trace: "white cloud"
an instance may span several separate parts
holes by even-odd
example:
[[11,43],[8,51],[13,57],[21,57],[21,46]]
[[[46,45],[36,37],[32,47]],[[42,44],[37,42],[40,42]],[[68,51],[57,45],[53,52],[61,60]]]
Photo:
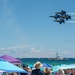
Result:
[[31,48],[31,51],[36,52],[41,52],[41,50],[38,50],[34,48]]
[[5,48],[0,48],[0,50],[5,50]]
[[30,46],[24,45],[18,45],[20,46],[16,46],[8,47],[8,49],[21,49],[29,47]]
[[62,52],[66,55],[69,54],[65,51]]
[[[49,49],[45,50],[47,49],[42,49],[38,48],[38,49],[35,47],[33,47],[29,48],[31,47],[23,48],[19,47],[21,48],[16,49],[18,48],[10,48],[12,49],[6,48],[0,48],[0,55],[2,55],[6,54],[11,55],[15,57],[24,58],[35,58],[48,57],[48,58],[51,57],[56,57],[56,52],[58,51],[59,56],[61,57],[75,57],[74,54],[71,53],[75,53],[75,51],[71,50],[73,51],[67,50],[61,50],[53,49]],[[65,56],[63,56],[63,55],[64,55]]]

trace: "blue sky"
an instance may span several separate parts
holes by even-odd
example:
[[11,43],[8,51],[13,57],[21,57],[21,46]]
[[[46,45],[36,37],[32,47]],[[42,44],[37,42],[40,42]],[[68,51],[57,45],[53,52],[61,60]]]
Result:
[[[75,9],[74,11],[75,4],[75,0],[64,0],[66,1],[60,0],[0,0],[0,55],[2,55],[6,54],[11,55],[15,57],[35,58],[38,57],[38,58],[43,57],[54,57],[56,56],[56,52],[58,52],[61,57],[71,57],[75,58]],[[64,10],[72,16],[72,20],[67,22],[64,22],[66,23],[61,25],[58,23],[53,21],[54,19],[48,17],[55,14],[55,12],[62,11],[60,10]]]

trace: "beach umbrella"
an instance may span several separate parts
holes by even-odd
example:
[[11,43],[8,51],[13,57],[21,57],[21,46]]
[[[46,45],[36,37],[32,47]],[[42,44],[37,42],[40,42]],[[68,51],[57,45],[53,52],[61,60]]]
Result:
[[52,66],[46,63],[43,63],[43,68],[51,68],[52,70]]
[[71,65],[62,64],[64,65],[60,65],[54,66],[52,71],[54,72],[59,70],[60,69],[75,69],[75,64],[69,64]]
[[0,58],[0,70],[2,70],[8,72],[19,72],[28,73],[28,72],[12,64]]
[[31,64],[29,64],[28,67],[32,69],[33,68],[35,67]]
[[55,72],[59,70],[60,66],[61,65],[57,65],[52,68],[52,72]]
[[72,64],[68,65],[61,65],[60,68],[65,69],[75,69],[75,64]]

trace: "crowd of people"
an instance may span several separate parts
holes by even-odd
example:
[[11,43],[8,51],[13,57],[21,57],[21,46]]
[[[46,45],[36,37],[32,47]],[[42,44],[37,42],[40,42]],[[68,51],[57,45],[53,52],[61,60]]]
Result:
[[48,68],[48,67],[41,69],[43,65],[42,64],[41,62],[37,62],[34,64],[34,68],[33,69],[31,68],[27,65],[23,65],[23,69],[27,71],[28,73],[29,74],[21,73],[21,75],[75,75],[75,69],[64,69],[64,70],[60,68],[57,72],[52,72],[52,69]]
[[[54,71],[53,73],[52,68],[48,68],[48,67],[43,68],[43,64],[42,63],[38,61],[39,62],[36,62],[33,66],[35,67],[29,67],[29,65],[28,64],[24,65],[16,65],[26,71],[28,73],[20,73],[20,75],[71,75],[75,75],[75,69],[65,69],[59,68],[59,70],[58,71]],[[19,75],[17,72],[13,72],[9,73],[3,72],[2,73],[0,72],[1,75]]]
[[52,75],[52,73],[51,69],[46,67],[47,68],[41,69],[43,65],[42,64],[41,62],[37,62],[34,64],[34,68],[32,70],[29,66],[28,68],[28,65],[26,65],[24,66],[23,64],[23,69],[26,70],[28,73],[29,74],[21,73],[21,75]]

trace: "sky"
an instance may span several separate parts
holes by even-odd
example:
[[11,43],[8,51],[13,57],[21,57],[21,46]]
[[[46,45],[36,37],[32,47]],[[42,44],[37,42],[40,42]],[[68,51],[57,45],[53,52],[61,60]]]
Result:
[[[75,11],[74,6],[75,8],[75,0],[64,0],[66,1],[60,0],[0,0],[0,54],[1,56],[6,54],[14,57],[23,58],[43,58],[56,57],[56,51],[62,57],[68,57],[75,58]],[[50,16],[55,15],[55,12],[60,12],[61,10],[65,10],[67,13],[71,15],[72,19],[68,21],[65,22],[65,24],[60,24],[56,22],[54,22],[54,19],[49,17]]]

